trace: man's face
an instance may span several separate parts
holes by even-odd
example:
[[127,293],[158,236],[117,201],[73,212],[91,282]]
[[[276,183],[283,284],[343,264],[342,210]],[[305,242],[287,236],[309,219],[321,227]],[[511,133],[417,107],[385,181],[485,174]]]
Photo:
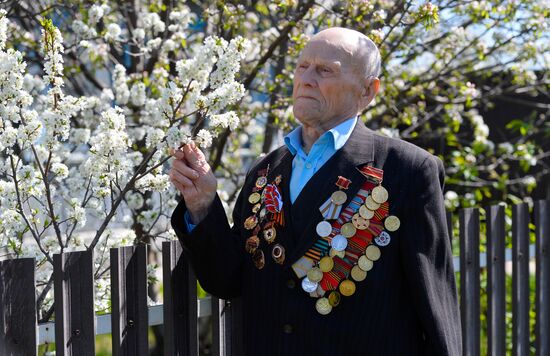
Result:
[[325,131],[335,126],[344,120],[357,114],[363,90],[362,79],[357,70],[351,54],[342,47],[325,40],[311,40],[301,54],[298,61],[294,76],[293,96],[294,104],[293,110],[296,118],[303,124],[321,129]]

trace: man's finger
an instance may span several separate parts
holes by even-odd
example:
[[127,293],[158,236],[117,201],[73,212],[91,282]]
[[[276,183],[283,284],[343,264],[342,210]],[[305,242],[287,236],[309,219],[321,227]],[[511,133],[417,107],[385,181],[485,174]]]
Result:
[[204,167],[208,164],[203,153],[193,142],[184,146],[182,150],[185,155],[186,160],[189,164],[191,168],[196,169],[201,171],[205,171]]
[[172,167],[179,172],[185,176],[192,180],[195,179],[199,178],[199,173],[195,170],[189,167],[184,161],[180,160],[177,160],[172,163]]
[[190,179],[176,170],[172,169],[171,171],[170,169],[169,175],[172,181],[180,184],[184,187],[190,187],[194,186],[194,184],[191,179]]

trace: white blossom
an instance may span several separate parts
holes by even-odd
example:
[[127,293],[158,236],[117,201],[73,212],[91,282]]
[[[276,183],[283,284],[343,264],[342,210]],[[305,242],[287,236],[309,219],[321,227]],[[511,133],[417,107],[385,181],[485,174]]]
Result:
[[120,40],[120,36],[122,32],[122,31],[119,25],[115,23],[111,23],[107,25],[107,27],[106,32],[104,36],[104,39],[109,42],[113,41],[117,41]]
[[130,92],[130,96],[132,104],[139,107],[144,105],[146,100],[146,88],[145,84],[141,82],[136,82],[132,87]]

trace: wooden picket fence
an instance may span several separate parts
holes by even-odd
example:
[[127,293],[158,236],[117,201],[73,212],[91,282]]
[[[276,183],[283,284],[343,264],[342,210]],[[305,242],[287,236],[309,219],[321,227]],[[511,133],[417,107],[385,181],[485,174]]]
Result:
[[[30,258],[0,261],[0,356],[36,355],[39,344],[55,342],[57,355],[94,355],[96,334],[112,333],[112,355],[148,355],[148,326],[164,324],[164,355],[198,355],[198,318],[211,314],[213,325],[213,355],[242,355],[241,303],[238,299],[227,301],[211,298],[198,299],[195,276],[181,247],[177,241],[162,243],[164,300],[161,306],[147,306],[147,246],[114,248],[110,252],[111,270],[112,314],[95,316],[94,310],[93,255],[88,250],[54,255],[54,283],[55,321],[38,325],[37,318],[35,284],[35,260]],[[550,355],[550,201],[536,201],[533,211],[536,241],[530,246],[529,228],[530,216],[528,206],[523,204],[513,206],[512,229],[512,249],[505,249],[505,224],[504,207],[500,205],[491,206],[486,209],[486,253],[480,253],[480,227],[479,208],[462,209],[459,213],[460,257],[455,258],[455,268],[460,271],[460,294],[464,355],[480,356],[480,268],[487,268],[487,347],[489,355],[506,355],[506,317],[505,260],[513,263],[512,309],[513,313],[512,331],[513,355],[530,355],[529,304],[529,263],[534,254],[536,262],[536,301],[535,346],[537,355]],[[452,239],[452,216],[448,214],[447,225]]]

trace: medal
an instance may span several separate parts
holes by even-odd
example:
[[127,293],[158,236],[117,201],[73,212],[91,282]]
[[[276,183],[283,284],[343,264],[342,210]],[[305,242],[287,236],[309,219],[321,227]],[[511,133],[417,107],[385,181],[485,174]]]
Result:
[[388,231],[396,231],[400,226],[400,220],[396,216],[392,215],[386,218],[384,222],[384,225]]
[[379,246],[386,246],[390,243],[391,239],[390,235],[386,231],[382,231],[379,236],[375,237],[374,242]]
[[379,185],[372,190],[371,194],[372,198],[376,203],[381,204],[387,201],[388,197],[388,192],[385,188],[380,185]]
[[332,231],[332,227],[330,223],[326,221],[322,221],[317,224],[316,229],[317,234],[321,237],[326,237],[330,235]]
[[359,230],[363,230],[367,228],[369,225],[369,220],[368,220],[364,218],[358,213],[356,213],[352,218],[352,223],[355,228]]
[[380,207],[380,204],[375,202],[372,197],[372,195],[369,195],[366,199],[364,205],[370,210],[374,212],[376,210]]
[[340,191],[335,191],[331,196],[331,202],[337,205],[341,205],[344,204],[347,199],[347,195],[344,191],[338,190]]
[[351,223],[347,223],[343,225],[340,230],[341,233],[344,237],[349,238],[355,235],[356,231],[356,230],[355,226]]
[[245,220],[244,225],[245,229],[250,230],[254,228],[257,224],[257,218],[255,215],[251,215]]
[[258,177],[255,184],[258,189],[260,189],[264,187],[267,183],[267,177],[265,176],[261,176],[259,177]]
[[366,272],[370,271],[373,267],[373,261],[369,260],[366,255],[363,255],[359,257],[358,264],[359,268]]
[[275,244],[272,250],[272,257],[275,261],[275,262],[279,264],[283,264],[285,259],[285,251],[284,247],[279,244]]
[[359,212],[360,216],[367,220],[372,218],[374,216],[375,212],[369,209],[364,205],[362,205],[359,210]]
[[344,258],[345,256],[345,251],[338,251],[332,248],[329,251],[329,256],[332,257],[339,256],[337,257]]
[[260,242],[259,238],[255,235],[253,235],[246,240],[245,246],[245,250],[249,253],[254,253],[257,249],[259,246]]
[[251,194],[250,195],[248,199],[248,200],[251,204],[255,204],[259,202],[261,198],[261,195],[257,192],[255,192]]
[[305,292],[310,293],[314,292],[317,290],[318,284],[319,283],[310,281],[308,277],[305,277],[302,281],[302,288]]
[[358,282],[359,282],[363,281],[366,277],[367,276],[367,272],[363,270],[357,265],[355,265],[352,269],[350,274],[351,274],[352,279]]
[[263,251],[258,249],[259,250],[256,250],[252,257],[254,264],[256,268],[261,269],[265,266],[265,260],[264,256]]
[[332,309],[332,307],[328,299],[328,298],[323,297],[318,299],[315,306],[318,313],[322,315],[326,315],[330,313]]
[[269,245],[270,244],[275,240],[276,235],[276,231],[274,227],[270,227],[263,231],[263,236],[266,241]]
[[332,270],[334,265],[333,259],[331,257],[327,256],[324,256],[319,262],[319,267],[322,272],[328,272]]
[[368,246],[365,252],[365,256],[370,260],[374,262],[375,261],[376,261],[380,258],[381,254],[381,253],[380,249],[376,246],[372,244]]
[[314,267],[307,272],[307,277],[310,281],[315,282],[317,283],[321,281],[323,277],[323,273],[318,267]]
[[337,251],[344,251],[346,248],[348,243],[346,238],[344,236],[340,235],[337,235],[332,238],[331,245],[332,249],[336,250]]
[[335,307],[339,305],[341,298],[341,296],[339,292],[337,291],[333,291],[329,294],[328,298],[329,304],[333,307]]
[[350,296],[354,294],[356,289],[355,283],[353,281],[349,280],[345,280],[340,283],[339,290],[342,296]]

